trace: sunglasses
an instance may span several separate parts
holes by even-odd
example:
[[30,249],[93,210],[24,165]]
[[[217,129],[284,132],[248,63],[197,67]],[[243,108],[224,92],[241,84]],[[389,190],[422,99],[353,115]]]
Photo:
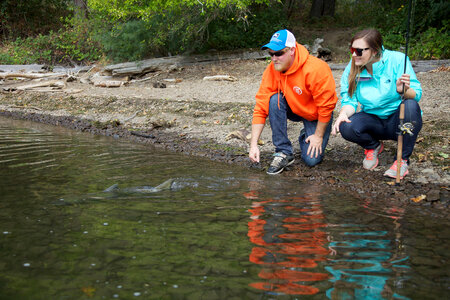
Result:
[[270,52],[269,50],[269,56],[272,57],[274,56],[279,57],[285,54],[286,52],[288,52],[283,50],[285,49],[274,52]]
[[364,51],[369,49],[371,48],[356,48],[350,47],[350,51],[352,54],[356,53],[356,56],[362,56],[363,52]]

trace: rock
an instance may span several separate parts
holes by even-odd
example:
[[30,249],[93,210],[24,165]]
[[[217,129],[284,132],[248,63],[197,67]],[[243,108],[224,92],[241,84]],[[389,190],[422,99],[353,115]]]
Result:
[[424,184],[428,184],[429,182],[426,178],[425,176],[419,176],[416,180],[417,183]]
[[166,84],[161,82],[154,82],[153,85],[154,88],[166,88]]
[[440,199],[439,190],[435,189],[433,189],[427,193],[427,201],[431,201],[430,202],[439,200]]

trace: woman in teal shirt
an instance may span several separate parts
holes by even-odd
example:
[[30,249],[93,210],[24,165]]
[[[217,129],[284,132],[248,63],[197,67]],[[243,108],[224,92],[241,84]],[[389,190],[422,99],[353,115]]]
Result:
[[[368,29],[356,33],[351,42],[352,60],[347,66],[341,78],[341,111],[333,126],[332,133],[340,132],[344,139],[359,144],[365,151],[365,157],[363,161],[363,167],[372,171],[378,164],[378,157],[383,149],[382,140],[396,140],[398,135],[400,105],[402,100],[402,95],[404,91],[405,116],[404,123],[409,122],[413,124],[412,135],[404,134],[400,175],[401,179],[408,174],[408,168],[409,158],[412,154],[417,136],[422,126],[421,110],[418,103],[422,95],[422,88],[407,57],[406,72],[404,72],[405,55],[403,53],[384,49],[381,35],[377,30]],[[395,178],[397,171],[397,163],[395,162],[383,175]]]

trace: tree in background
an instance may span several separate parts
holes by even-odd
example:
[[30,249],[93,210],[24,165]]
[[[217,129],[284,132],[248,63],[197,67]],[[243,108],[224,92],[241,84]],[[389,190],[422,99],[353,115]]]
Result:
[[35,35],[41,33],[46,33],[62,26],[61,18],[69,15],[68,6],[71,0],[28,0],[24,1],[14,0],[2,0],[0,3],[0,34],[3,39],[8,39]]
[[313,18],[317,18],[319,19],[325,16],[330,17],[334,17],[336,1],[334,0],[313,0],[312,3],[310,13],[310,17]]
[[[382,32],[386,45],[392,49],[398,49],[404,45],[407,0],[201,0],[21,0],[0,0],[0,63],[75,63],[93,61],[102,57],[114,62],[144,59],[149,57],[191,53],[212,50],[227,50],[259,47],[262,41],[267,40],[273,32],[279,29],[346,27],[376,27]],[[444,0],[413,0],[415,16],[412,21],[411,38],[411,55],[412,59],[425,58],[449,58],[450,1]]]

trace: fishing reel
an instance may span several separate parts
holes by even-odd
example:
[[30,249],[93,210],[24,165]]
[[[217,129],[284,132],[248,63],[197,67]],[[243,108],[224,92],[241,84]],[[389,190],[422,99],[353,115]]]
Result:
[[413,132],[414,126],[411,122],[405,122],[407,123],[400,124],[399,127],[400,132],[404,135],[405,134],[410,134],[408,135],[413,136]]

